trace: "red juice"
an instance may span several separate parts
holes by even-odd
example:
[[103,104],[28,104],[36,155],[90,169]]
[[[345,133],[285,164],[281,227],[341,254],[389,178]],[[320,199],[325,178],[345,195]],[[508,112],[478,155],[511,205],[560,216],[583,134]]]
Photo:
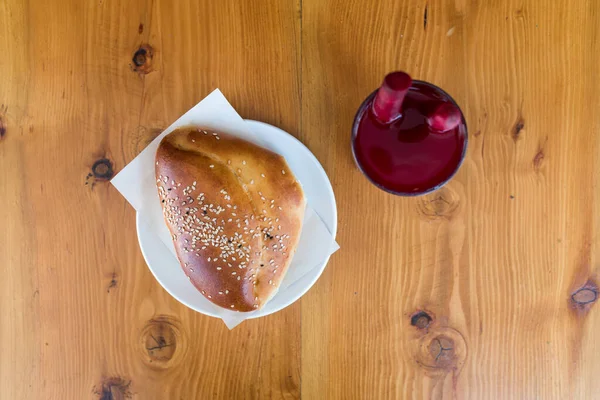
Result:
[[[467,141],[467,127],[463,116],[453,99],[440,88],[423,81],[413,81],[409,89],[402,94],[401,105],[402,109],[397,118],[387,123],[380,122],[373,110],[373,106],[377,91],[370,95],[361,106],[354,121],[352,144],[354,156],[358,166],[371,181],[383,190],[400,195],[419,195],[438,189],[451,178],[458,169],[466,153]],[[435,111],[451,107],[456,113],[454,124],[450,122],[452,128],[442,132],[434,128],[440,124],[433,116],[442,111]]]

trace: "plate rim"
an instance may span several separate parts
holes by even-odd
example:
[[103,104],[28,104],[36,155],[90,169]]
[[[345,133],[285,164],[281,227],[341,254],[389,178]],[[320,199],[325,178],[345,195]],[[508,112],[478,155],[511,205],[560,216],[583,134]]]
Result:
[[[308,147],[297,138],[284,130],[278,127],[265,122],[249,119],[243,119],[251,127],[254,125],[262,125],[268,128],[278,131],[278,134],[285,134],[304,150],[308,157],[312,159],[316,166],[319,173],[323,175],[327,184],[325,187],[327,193],[327,197],[332,208],[333,227],[327,226],[335,240],[337,235],[338,219],[337,205],[331,181],[322,165]],[[150,264],[140,236],[140,213],[136,212],[136,233],[138,240],[138,244],[146,265],[160,286],[170,295],[180,303],[194,311],[204,315],[220,319],[220,316],[195,308],[182,299],[166,287],[156,274]],[[301,299],[314,285],[321,276],[327,265],[332,254],[329,254],[317,269],[318,271],[313,278],[299,293],[296,297],[282,306],[267,313],[259,314],[259,313],[248,316],[248,320],[267,316],[283,310]]]

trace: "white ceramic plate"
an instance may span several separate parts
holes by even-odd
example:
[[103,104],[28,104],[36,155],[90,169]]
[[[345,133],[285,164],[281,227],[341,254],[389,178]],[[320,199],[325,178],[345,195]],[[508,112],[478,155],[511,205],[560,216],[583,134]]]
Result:
[[[321,218],[331,233],[335,238],[337,230],[337,210],[332,186],[324,170],[314,155],[297,139],[283,130],[262,122],[245,120],[249,127],[263,143],[263,146],[285,157],[289,166],[302,185],[309,204]],[[150,270],[164,289],[180,302],[190,308],[206,315],[215,316],[215,306],[200,294],[189,281],[173,255],[160,240],[146,225],[138,213],[136,217],[136,225],[140,247],[144,258]],[[329,259],[328,256],[318,267],[313,269],[306,275],[284,290],[280,290],[262,309],[253,314],[250,318],[255,318],[271,314],[288,306],[297,300],[311,288],[322,273]]]

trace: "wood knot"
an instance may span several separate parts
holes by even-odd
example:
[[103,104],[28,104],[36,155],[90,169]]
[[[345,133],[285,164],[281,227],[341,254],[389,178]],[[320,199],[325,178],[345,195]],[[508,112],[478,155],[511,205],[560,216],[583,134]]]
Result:
[[430,356],[434,360],[438,367],[445,367],[449,366],[455,362],[456,353],[455,352],[455,345],[454,341],[450,338],[444,335],[439,335],[430,342],[429,349]]
[[85,178],[85,185],[90,185],[92,191],[98,182],[104,182],[108,181],[112,178],[114,174],[113,165],[109,159],[105,158],[101,158],[94,162]]
[[142,44],[134,53],[132,59],[132,69],[136,72],[143,74],[147,74],[153,71],[152,63],[154,55],[154,51],[153,47],[148,44]]
[[143,359],[147,365],[154,368],[163,369],[169,368],[181,360],[185,351],[186,342],[179,327],[179,323],[174,318],[167,316],[160,316],[149,321],[145,326],[142,331],[140,339],[140,348]]
[[536,171],[539,171],[540,167],[541,168],[543,160],[545,156],[543,150],[544,149],[540,149],[536,154],[533,159],[533,166]]
[[464,337],[456,330],[452,328],[435,326],[431,323],[428,330],[419,332],[425,332],[415,343],[414,356],[417,363],[422,367],[432,373],[446,374],[451,371],[460,371],[467,357],[467,346]]
[[132,398],[132,394],[130,391],[131,380],[127,380],[121,377],[109,377],[107,378],[103,378],[98,386],[95,386],[92,390],[94,394],[98,395],[98,400],[123,400]]
[[525,126],[525,122],[523,118],[519,116],[512,130],[511,135],[512,138],[515,143],[519,140],[521,133]]
[[579,311],[588,311],[598,299],[598,294],[599,290],[597,284],[589,279],[584,285],[575,291],[571,294],[570,299],[571,307]]
[[116,272],[113,272],[111,275],[110,281],[107,287],[107,293],[111,293],[110,292],[111,289],[115,289],[117,286],[118,285],[117,276]]
[[432,317],[426,312],[422,311],[417,312],[411,316],[411,325],[416,327],[419,329],[424,329],[428,328],[432,321]]
[[114,174],[112,162],[105,158],[103,158],[96,161],[92,166],[91,170],[94,177],[98,180],[110,180]]
[[417,212],[423,217],[427,219],[445,219],[450,220],[459,211],[460,201],[458,194],[448,187],[442,187],[442,188],[431,194],[423,196],[417,201]]
[[6,125],[5,123],[6,115],[8,108],[8,107],[3,104],[0,104],[0,140],[4,138],[6,133]]

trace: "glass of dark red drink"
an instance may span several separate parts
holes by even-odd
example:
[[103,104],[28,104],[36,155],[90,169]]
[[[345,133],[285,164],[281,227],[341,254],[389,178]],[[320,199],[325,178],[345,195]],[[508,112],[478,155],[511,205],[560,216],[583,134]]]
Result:
[[467,127],[463,114],[454,100],[444,91],[435,85],[422,81],[413,80],[405,72],[393,72],[386,76],[381,87],[371,94],[361,105],[356,115],[352,131],[352,148],[355,161],[360,169],[368,179],[378,187],[393,194],[405,196],[413,196],[425,194],[440,188],[453,177],[459,168],[465,156],[467,147]]

